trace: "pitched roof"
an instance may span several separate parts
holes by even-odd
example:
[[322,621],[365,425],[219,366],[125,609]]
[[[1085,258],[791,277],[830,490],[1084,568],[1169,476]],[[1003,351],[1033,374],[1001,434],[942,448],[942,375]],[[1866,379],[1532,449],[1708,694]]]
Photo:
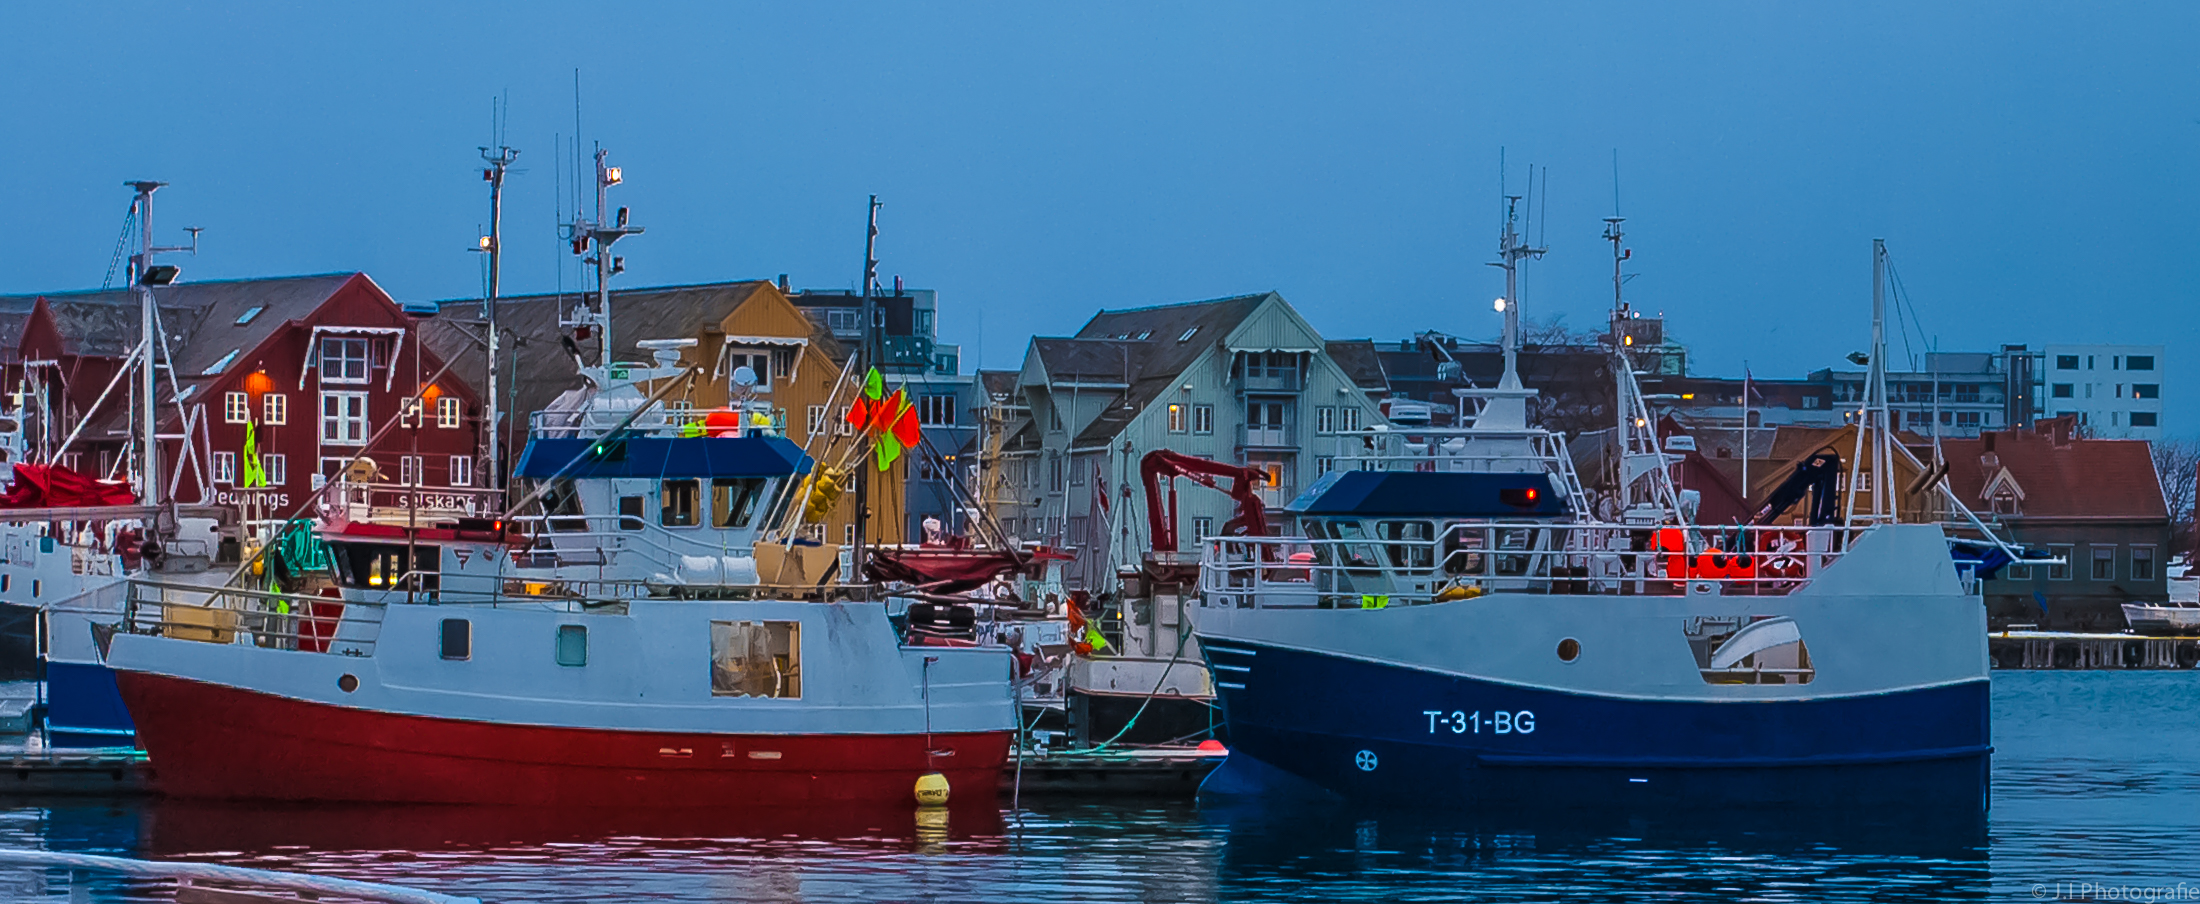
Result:
[[[197,376],[232,349],[255,347],[289,320],[304,317],[352,279],[365,277],[357,272],[286,277],[180,283],[154,290],[179,380]],[[115,357],[125,356],[140,338],[140,303],[133,288],[0,297],[0,310],[22,309],[26,316],[39,298],[44,298],[54,313],[56,325],[69,352],[80,355]],[[240,326],[238,319],[254,307],[262,310]],[[19,322],[10,338],[21,335]]]
[[1948,484],[1968,505],[1979,508],[1985,486],[2004,468],[2025,491],[2020,518],[2111,518],[2166,521],[2168,514],[2148,442],[2139,440],[2073,439],[2058,444],[2054,436],[2035,430],[1991,431],[1977,438],[1942,439],[1943,448],[1949,464]]
[[978,370],[977,376],[984,391],[991,399],[1009,399],[1014,395],[1017,381],[1020,375],[1019,370]]
[[[1056,345],[1064,365],[1074,368],[1071,372],[1110,375],[1106,382],[1127,382],[1131,385],[1078,434],[1072,445],[1086,446],[1110,440],[1209,349],[1215,347],[1275,293],[1262,293],[1194,302],[1099,312],[1074,338],[1085,341],[1074,348]],[[1037,339],[1035,344],[1064,342],[1056,339]],[[1045,364],[1047,352],[1041,347],[1041,361]],[[1061,378],[1049,363],[1049,374]]]
[[[562,343],[559,321],[585,300],[582,292],[503,297],[498,304],[499,331],[505,335],[499,353],[507,357],[501,372],[500,403],[515,419],[547,407],[561,393],[584,385]],[[691,338],[715,326],[769,281],[763,280],[616,290],[612,292],[614,360],[648,361],[650,357],[635,344],[641,340]],[[452,372],[475,387],[486,386],[486,360],[481,347],[483,304],[479,297],[443,302],[444,315],[423,325],[423,335],[430,348],[447,361],[455,361]],[[828,354],[836,350],[829,335],[820,328],[813,330],[812,341],[826,343]],[[594,343],[582,343],[584,354],[592,360]]]
[[1370,391],[1387,390],[1390,382],[1372,339],[1352,340],[1334,340],[1326,342],[1326,352],[1360,389]]

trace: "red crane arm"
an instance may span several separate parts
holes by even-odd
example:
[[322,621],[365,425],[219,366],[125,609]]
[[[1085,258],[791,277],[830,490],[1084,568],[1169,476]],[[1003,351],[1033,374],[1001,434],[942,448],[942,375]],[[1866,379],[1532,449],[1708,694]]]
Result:
[[[1145,490],[1149,527],[1155,551],[1175,551],[1178,546],[1174,478],[1187,477],[1207,487],[1223,490],[1216,482],[1217,478],[1231,478],[1231,485],[1225,491],[1236,503],[1236,514],[1222,529],[1225,535],[1264,535],[1267,531],[1265,505],[1255,490],[1266,483],[1267,475],[1262,469],[1228,464],[1166,450],[1153,450],[1141,459],[1140,474]],[[1165,477],[1169,479],[1168,498],[1164,504],[1160,482]]]

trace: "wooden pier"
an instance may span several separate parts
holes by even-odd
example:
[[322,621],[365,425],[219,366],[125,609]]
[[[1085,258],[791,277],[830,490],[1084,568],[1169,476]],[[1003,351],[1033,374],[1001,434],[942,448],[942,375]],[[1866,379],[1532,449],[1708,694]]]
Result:
[[123,749],[99,750],[51,750],[31,752],[16,744],[0,747],[0,795],[19,796],[130,796],[150,793],[151,769],[142,753]]
[[2200,636],[2156,636],[2116,633],[2077,633],[2013,630],[1989,634],[1989,652],[1993,667],[1998,670],[2163,670],[2190,669],[2200,666]]

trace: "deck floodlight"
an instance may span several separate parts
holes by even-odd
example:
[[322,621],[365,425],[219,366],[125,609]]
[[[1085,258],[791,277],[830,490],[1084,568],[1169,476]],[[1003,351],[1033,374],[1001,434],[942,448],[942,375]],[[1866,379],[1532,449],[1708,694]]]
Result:
[[615,185],[620,184],[623,180],[622,168],[618,167],[605,167],[603,179],[605,185]]
[[173,265],[154,265],[148,267],[137,283],[142,286],[166,286],[172,284],[180,274],[180,268]]
[[1495,311],[1501,313],[1505,311],[1507,302],[1501,297],[1494,300],[1494,307]]

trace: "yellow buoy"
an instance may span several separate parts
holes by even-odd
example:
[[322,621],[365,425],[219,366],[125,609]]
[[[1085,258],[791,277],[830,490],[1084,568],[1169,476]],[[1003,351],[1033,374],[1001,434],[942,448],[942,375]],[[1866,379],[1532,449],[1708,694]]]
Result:
[[942,806],[947,803],[949,796],[949,783],[941,773],[931,772],[920,776],[915,783],[915,798],[921,806]]

